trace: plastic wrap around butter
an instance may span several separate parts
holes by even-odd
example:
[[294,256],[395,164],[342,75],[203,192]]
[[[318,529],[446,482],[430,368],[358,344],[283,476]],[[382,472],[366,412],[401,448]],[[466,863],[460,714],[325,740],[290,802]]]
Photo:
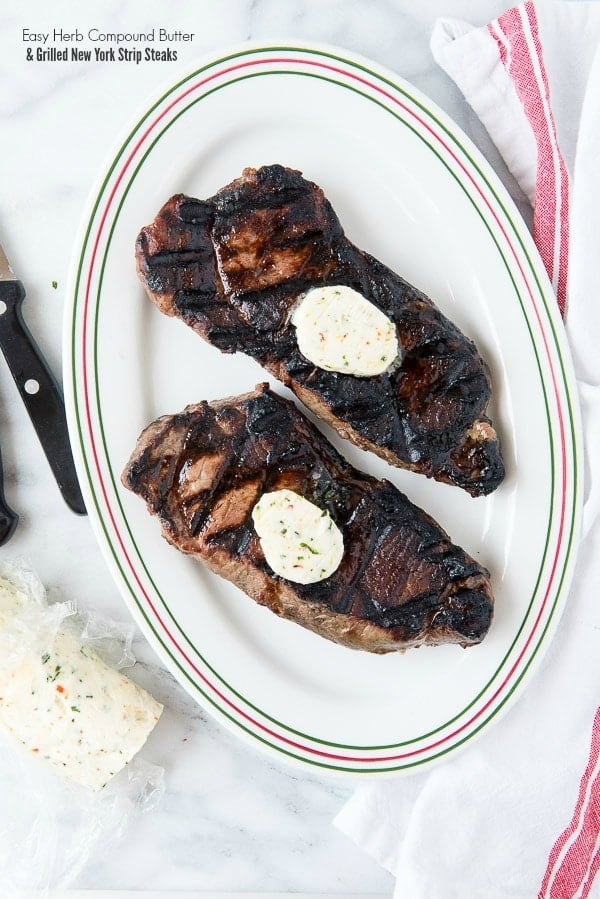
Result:
[[60,624],[54,629],[47,624],[52,615],[52,606],[39,604],[14,582],[0,576],[0,645],[3,655],[0,666],[0,722],[27,750],[51,764],[63,775],[93,790],[99,789],[127,764],[144,744],[159,718],[163,707],[149,693],[109,666],[90,648],[80,643],[76,636]]

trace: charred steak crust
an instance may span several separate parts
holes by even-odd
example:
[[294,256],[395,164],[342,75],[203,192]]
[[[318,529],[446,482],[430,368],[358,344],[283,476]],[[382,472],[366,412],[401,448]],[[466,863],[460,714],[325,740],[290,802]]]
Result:
[[[355,247],[345,236],[335,212],[319,187],[303,179],[300,173],[276,164],[258,169],[246,169],[241,177],[204,202],[180,195],[171,198],[138,237],[136,251],[138,273],[151,299],[163,313],[178,317],[224,353],[245,352],[295,392],[300,400],[344,437],[394,464],[464,488],[475,497],[495,490],[505,473],[497,436],[486,413],[491,391],[488,369],[474,345],[435,306],[430,299],[371,256]],[[395,322],[403,360],[399,366],[374,377],[357,377],[319,369],[300,353],[290,313],[299,296],[314,286],[347,285],[363,295]]]
[[[158,516],[166,539],[181,551],[195,556],[213,571],[237,585],[260,604],[342,645],[381,653],[423,644],[458,643],[464,646],[480,642],[490,627],[494,607],[488,571],[453,543],[437,523],[388,482],[375,479],[351,467],[291,402],[271,393],[265,383],[244,396],[189,406],[180,414],[161,417],[143,431],[122,477],[123,484],[146,501],[149,511]],[[296,584],[274,573],[265,560],[250,514],[263,492],[285,488],[293,490],[328,512],[344,536],[344,555],[338,569],[324,581],[307,585]]]

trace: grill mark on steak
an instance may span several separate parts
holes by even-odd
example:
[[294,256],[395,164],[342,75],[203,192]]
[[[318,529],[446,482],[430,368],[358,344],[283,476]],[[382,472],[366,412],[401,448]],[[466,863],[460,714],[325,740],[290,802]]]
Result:
[[[481,641],[488,629],[494,612],[489,572],[452,542],[436,522],[385,480],[378,480],[353,468],[292,403],[272,393],[265,383],[244,396],[186,407],[182,413],[160,418],[143,431],[122,476],[123,484],[145,500],[150,512],[158,516],[165,538],[180,550],[193,555],[213,571],[237,585],[259,603],[337,643],[378,653],[419,645],[452,642],[467,645]],[[285,488],[292,489],[329,513],[344,536],[344,556],[338,569],[328,578],[315,584],[296,584],[275,574],[266,562],[250,515],[262,492]]]
[[[486,414],[491,392],[489,371],[474,345],[435,306],[430,299],[371,256],[355,247],[345,236],[337,216],[320,188],[302,178],[301,173],[276,165],[244,170],[243,176],[204,202],[177,194],[164,205],[151,225],[142,229],[136,244],[137,270],[150,298],[164,314],[177,316],[223,353],[246,352],[292,390],[308,408],[361,448],[371,450],[389,462],[459,486],[474,496],[487,494],[499,485],[505,473],[498,438]],[[289,315],[299,296],[314,286],[345,285],[357,290],[395,322],[402,358],[400,365],[378,376],[364,378],[318,369],[300,353]]]

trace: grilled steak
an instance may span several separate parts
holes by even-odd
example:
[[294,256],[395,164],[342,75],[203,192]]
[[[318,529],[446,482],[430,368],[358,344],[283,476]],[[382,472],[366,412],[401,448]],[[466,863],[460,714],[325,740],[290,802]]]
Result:
[[[263,383],[252,392],[236,398],[189,406],[179,414],[161,417],[144,430],[122,475],[123,484],[146,501],[150,512],[158,516],[165,538],[182,552],[195,556],[214,572],[231,581],[259,603],[339,644],[380,653],[426,644],[458,643],[464,646],[480,642],[489,628],[494,608],[488,572],[451,541],[439,525],[387,481],[375,479],[351,467],[291,402],[273,394]],[[340,565],[328,578],[312,584],[297,584],[276,574],[267,562],[251,516],[255,505],[266,492],[284,489],[294,491],[328,513],[343,535],[344,551]]]
[[[164,205],[152,224],[142,230],[136,244],[137,270],[149,296],[163,313],[180,318],[223,353],[246,352],[291,389],[304,404],[346,438],[395,464],[464,488],[475,497],[495,490],[505,474],[498,439],[486,412],[490,396],[489,371],[473,343],[437,309],[429,298],[348,240],[333,209],[319,187],[303,179],[298,172],[274,165],[244,171],[243,176],[204,202],[177,194]],[[378,376],[357,377],[317,367],[300,352],[291,314],[300,297],[313,287],[334,286],[352,287],[389,317],[396,326],[401,362]]]

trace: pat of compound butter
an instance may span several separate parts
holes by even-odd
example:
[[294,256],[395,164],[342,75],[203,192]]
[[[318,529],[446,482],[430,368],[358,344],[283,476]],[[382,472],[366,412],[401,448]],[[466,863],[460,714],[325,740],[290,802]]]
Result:
[[[0,723],[32,754],[47,761],[63,775],[93,790],[99,789],[130,761],[143,745],[159,718],[163,707],[150,694],[104,663],[94,651],[80,644],[76,637],[65,629],[59,629],[49,645],[37,646],[35,637],[31,638],[32,648],[24,650],[0,669]],[[10,619],[26,610],[28,626],[35,620],[36,604],[10,584],[0,581],[0,632],[10,625]]]
[[294,491],[284,489],[265,493],[253,508],[252,517],[267,563],[280,576],[297,583],[308,584],[326,579],[339,567],[344,551],[342,534],[328,513]]
[[383,373],[398,357],[399,349],[395,325],[384,313],[354,289],[341,285],[315,288],[308,291],[294,311],[292,317],[292,323],[296,329],[299,349],[304,356],[320,368],[361,377],[372,376]]

